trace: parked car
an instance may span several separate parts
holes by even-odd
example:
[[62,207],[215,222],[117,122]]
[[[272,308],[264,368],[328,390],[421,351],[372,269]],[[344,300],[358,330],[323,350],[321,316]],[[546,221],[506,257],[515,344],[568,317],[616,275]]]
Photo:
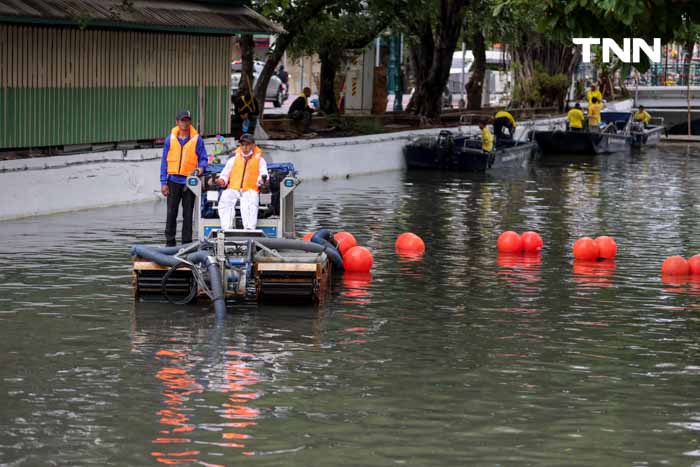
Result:
[[[288,97],[288,93],[285,87],[277,75],[273,75],[268,84],[266,94],[266,102],[272,102],[275,107],[281,107]],[[231,97],[232,101],[237,97],[239,85],[242,74],[242,68],[241,61],[234,61],[231,65]],[[263,62],[255,62],[253,68],[253,81],[252,85],[254,86],[264,66]]]

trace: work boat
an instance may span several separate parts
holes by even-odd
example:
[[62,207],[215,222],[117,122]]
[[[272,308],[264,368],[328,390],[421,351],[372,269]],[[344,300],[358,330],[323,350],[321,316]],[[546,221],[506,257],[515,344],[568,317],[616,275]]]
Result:
[[296,301],[319,302],[324,296],[333,268],[342,269],[342,258],[329,238],[331,233],[325,230],[317,232],[312,242],[295,239],[295,220],[294,191],[300,182],[292,163],[268,163],[269,191],[260,193],[259,215],[256,230],[243,230],[239,209],[236,210],[236,229],[221,229],[218,213],[218,202],[223,191],[215,182],[224,165],[210,165],[204,175],[187,177],[186,186],[196,197],[194,220],[198,239],[191,244],[173,247],[161,247],[136,245],[131,248],[133,259],[133,284],[137,300],[165,300],[177,304],[185,304],[197,299],[211,299],[218,316],[226,312],[226,302],[275,298]]
[[641,148],[645,146],[652,146],[657,144],[660,140],[662,133],[666,132],[664,125],[664,120],[661,116],[656,118],[652,118],[649,124],[645,125],[641,122],[632,122],[630,129],[630,143],[633,148]]
[[585,130],[581,131],[574,131],[558,129],[546,130],[538,130],[534,132],[534,138],[542,155],[546,156],[579,155],[590,155],[605,154],[627,150],[630,146],[630,130],[632,122],[632,114],[628,112],[601,112],[601,127],[596,131]]
[[454,135],[451,131],[442,130],[437,137],[420,137],[412,141],[404,147],[404,154],[406,162],[408,168],[435,169],[469,171],[482,171],[521,167],[526,166],[533,155],[534,144],[529,141],[509,141],[507,145],[497,147],[491,152],[486,152],[481,149],[481,139],[475,136],[465,135]]

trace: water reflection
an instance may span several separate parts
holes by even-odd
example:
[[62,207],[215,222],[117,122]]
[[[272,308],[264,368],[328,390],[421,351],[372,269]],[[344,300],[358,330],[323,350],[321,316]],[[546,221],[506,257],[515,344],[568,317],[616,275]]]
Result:
[[[260,465],[556,465],[683,465],[692,462],[700,447],[696,439],[698,344],[700,281],[693,277],[665,285],[658,273],[661,260],[670,254],[700,251],[700,198],[694,184],[700,176],[699,154],[661,150],[632,155],[620,154],[571,162],[549,162],[522,173],[492,176],[423,172],[393,173],[300,185],[297,198],[298,232],[322,226],[350,232],[376,256],[371,276],[338,276],[327,300],[319,307],[249,305],[232,307],[225,321],[216,323],[205,305],[133,304],[127,244],[161,240],[164,204],[149,204],[2,223],[0,244],[13,246],[0,252],[0,416],[0,463],[11,465],[136,465],[169,464],[231,465],[253,461]],[[621,248],[614,263],[572,264],[570,246],[577,237],[594,233],[615,236]],[[540,232],[546,245],[540,256],[498,257],[494,247],[498,233],[508,230]],[[400,257],[393,250],[397,234],[413,230],[425,240],[428,252],[418,261]]]
[[616,268],[615,260],[610,259],[593,261],[574,259],[573,266],[574,281],[580,288],[613,287],[613,279]]

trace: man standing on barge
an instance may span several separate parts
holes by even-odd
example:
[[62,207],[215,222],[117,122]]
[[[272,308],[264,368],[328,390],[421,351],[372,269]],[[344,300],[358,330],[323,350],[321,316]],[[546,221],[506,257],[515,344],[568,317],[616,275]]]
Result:
[[203,140],[191,124],[191,112],[187,110],[180,110],[176,116],[176,125],[165,140],[163,150],[160,174],[161,192],[167,199],[167,213],[165,233],[166,241],[166,246],[176,246],[175,240],[178,212],[181,204],[183,209],[182,244],[192,243],[193,213],[195,201],[195,194],[186,187],[186,177],[195,174],[199,175],[203,174],[207,166],[208,160]]

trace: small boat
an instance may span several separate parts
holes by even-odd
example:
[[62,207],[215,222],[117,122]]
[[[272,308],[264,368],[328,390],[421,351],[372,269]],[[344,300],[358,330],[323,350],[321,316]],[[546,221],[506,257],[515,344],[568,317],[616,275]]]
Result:
[[414,140],[404,147],[404,154],[406,162],[408,168],[433,169],[468,171],[485,171],[491,169],[522,167],[527,165],[533,154],[534,144],[530,141],[511,141],[509,145],[497,147],[493,152],[486,152],[481,149],[481,138],[464,135],[455,135],[447,130],[442,130],[437,137],[421,137]]
[[584,130],[580,131],[562,130],[558,129],[545,131],[535,131],[534,137],[543,155],[591,155],[604,154],[626,150],[629,146],[629,128],[631,120],[631,112],[601,112],[601,128],[597,131]]
[[630,127],[630,143],[633,148],[640,148],[646,146],[652,146],[657,144],[660,140],[661,134],[665,132],[664,121],[663,117],[653,118],[649,124],[645,125],[640,122],[633,122]]

